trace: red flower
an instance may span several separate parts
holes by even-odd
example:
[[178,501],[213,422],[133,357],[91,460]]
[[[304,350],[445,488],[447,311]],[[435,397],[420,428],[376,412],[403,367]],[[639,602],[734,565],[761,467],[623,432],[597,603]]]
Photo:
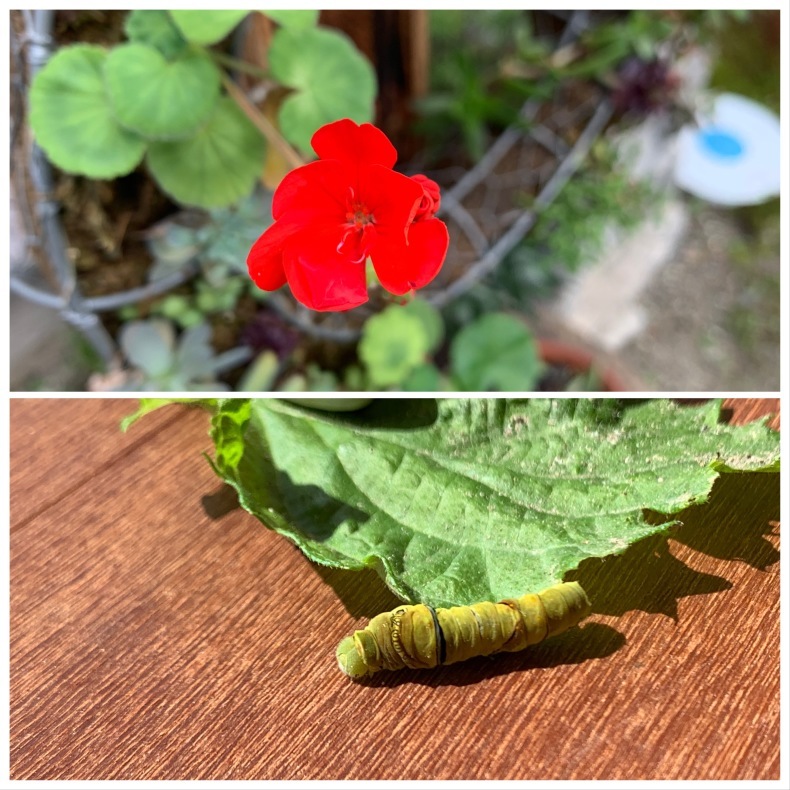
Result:
[[423,175],[416,175],[411,178],[423,187],[423,195],[415,216],[415,221],[423,219],[430,219],[439,209],[441,200],[439,186],[435,182]]
[[392,170],[398,154],[384,133],[369,124],[358,125],[346,118],[323,127],[314,134],[311,142],[319,160],[295,169],[283,179],[274,194],[272,211],[275,222],[253,245],[247,259],[250,276],[260,289],[273,291],[288,282],[297,301],[317,311],[347,310],[367,301],[366,261],[369,256],[382,287],[399,296],[426,285],[436,276],[444,260],[449,241],[446,225],[433,216],[439,205],[439,187],[424,176],[407,177]]

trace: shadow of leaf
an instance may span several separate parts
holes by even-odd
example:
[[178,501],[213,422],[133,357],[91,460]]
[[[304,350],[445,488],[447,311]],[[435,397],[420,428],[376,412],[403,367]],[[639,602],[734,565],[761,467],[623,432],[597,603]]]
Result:
[[[682,597],[722,591],[732,586],[728,581],[718,576],[695,571],[672,555],[665,535],[656,535],[633,544],[622,555],[586,560],[564,577],[566,581],[577,580],[589,594],[595,612],[619,616],[632,609],[639,609],[649,613],[663,613],[677,620],[677,602]],[[690,507],[673,517],[681,523],[670,531],[673,540],[719,559],[743,561],[763,571],[779,559],[779,553],[765,537],[771,530],[771,522],[779,518],[779,474],[742,473],[722,475],[715,483],[707,503]],[[665,522],[668,516],[647,512],[646,518],[657,523]]]
[[[438,420],[438,404],[435,398],[384,399],[380,398],[360,410],[347,412],[331,412],[332,422],[371,429],[382,429],[405,430],[429,427]],[[307,407],[300,407],[326,417],[326,412],[317,411]]]
[[369,620],[382,612],[389,611],[403,604],[403,600],[397,597],[387,586],[374,569],[366,569],[359,571],[349,571],[312,564],[313,569],[332,589],[350,615],[355,618],[365,618]]
[[238,496],[235,490],[232,486],[223,483],[214,493],[205,495],[201,498],[201,502],[203,509],[207,516],[213,520],[218,520],[234,510],[240,508]]
[[322,542],[330,539],[338,526],[345,521],[363,523],[370,518],[369,514],[328,494],[321,487],[311,484],[295,484],[287,473],[276,469],[277,488],[289,522],[295,530],[307,539]]
[[716,481],[708,504],[690,507],[678,516],[683,523],[672,538],[696,550],[721,559],[742,561],[759,570],[764,570],[779,561],[779,552],[765,536],[772,533],[771,523],[779,521],[780,475],[772,473],[745,473],[722,476]]
[[638,609],[649,613],[664,614],[677,621],[678,600],[685,596],[717,592],[729,589],[732,585],[726,580],[720,577],[695,571],[673,556],[670,552],[666,535],[655,535],[635,543],[621,555],[604,558],[593,558],[583,561],[577,569],[566,574],[565,581],[578,581],[586,591],[596,613],[619,616],[630,610]]

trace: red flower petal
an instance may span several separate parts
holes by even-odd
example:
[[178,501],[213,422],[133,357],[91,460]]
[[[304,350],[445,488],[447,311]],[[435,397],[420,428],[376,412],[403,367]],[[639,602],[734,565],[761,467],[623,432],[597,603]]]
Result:
[[338,311],[350,309],[368,301],[364,263],[353,263],[337,252],[338,232],[334,226],[310,226],[292,238],[286,246],[283,258],[285,270],[292,293],[299,302],[316,311]]
[[313,215],[326,217],[335,216],[342,222],[345,215],[345,208],[352,179],[344,166],[337,162],[317,161],[297,168],[286,175],[277,188],[273,197],[272,212],[274,218],[279,219],[286,211],[298,211],[306,216]]
[[282,260],[283,245],[293,233],[293,228],[283,223],[276,222],[265,231],[252,246],[247,258],[248,270],[251,278],[260,289],[268,291],[276,290],[286,283],[286,278]]
[[416,182],[420,184],[423,189],[423,197],[420,203],[415,216],[415,220],[430,219],[440,210],[441,198],[439,185],[434,181],[421,174],[410,177]]
[[392,234],[400,233],[404,240],[408,229],[423,196],[423,187],[406,176],[378,165],[373,165],[360,168],[359,177],[359,199],[373,217],[377,231]]
[[399,236],[379,236],[371,253],[371,257],[375,271],[383,287],[390,292],[399,295],[424,286],[430,282],[439,271],[445,258],[449,243],[449,236],[446,225],[439,219],[430,219],[414,223],[409,227],[407,244],[399,240]]
[[371,124],[358,125],[349,119],[344,119],[322,126],[312,137],[311,144],[317,155],[323,160],[338,160],[347,164],[357,165],[362,164],[377,164],[391,169],[397,159],[397,151],[384,133]]

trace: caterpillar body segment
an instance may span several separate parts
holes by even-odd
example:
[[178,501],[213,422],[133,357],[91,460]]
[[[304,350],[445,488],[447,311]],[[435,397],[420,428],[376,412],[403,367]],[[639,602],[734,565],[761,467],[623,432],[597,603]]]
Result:
[[342,671],[353,678],[360,678],[380,670],[425,669],[500,652],[519,651],[575,626],[590,613],[591,607],[585,592],[577,582],[556,585],[538,594],[529,594],[517,599],[507,599],[496,603],[488,602],[446,609],[434,609],[422,604],[401,606],[373,618],[365,628],[344,639],[337,648],[337,660]]

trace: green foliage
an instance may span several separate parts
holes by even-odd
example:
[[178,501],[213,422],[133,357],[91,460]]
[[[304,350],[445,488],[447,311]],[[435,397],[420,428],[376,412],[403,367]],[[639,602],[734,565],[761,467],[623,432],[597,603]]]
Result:
[[364,373],[353,367],[346,370],[345,385],[350,390],[381,389],[395,387],[408,392],[428,392],[458,389],[466,391],[529,391],[535,389],[544,370],[533,336],[523,321],[510,315],[499,313],[486,314],[463,327],[449,342],[450,378],[446,377],[429,358],[442,347],[445,331],[441,314],[427,302],[415,300],[404,306],[392,305],[366,322],[358,349],[358,355],[364,367]]
[[336,391],[339,387],[338,379],[334,373],[322,369],[314,363],[310,363],[305,368],[303,372],[291,374],[282,381],[278,388],[282,392],[331,392]]
[[420,116],[418,128],[427,138],[436,156],[441,157],[449,143],[459,136],[471,160],[475,161],[481,157],[489,144],[492,131],[517,121],[519,108],[527,97],[520,83],[504,78],[501,61],[515,51],[519,39],[529,27],[528,15],[523,11],[509,10],[475,11],[435,10],[430,12],[432,57],[431,92],[415,104]]
[[502,313],[493,313],[485,315],[462,329],[453,340],[450,350],[451,373],[459,388],[466,391],[527,391],[535,389],[543,368],[532,334],[521,319]]
[[431,339],[425,323],[420,317],[402,307],[393,305],[368,320],[364,326],[358,352],[372,384],[377,387],[385,387],[398,384],[423,362],[430,349]]
[[558,265],[567,271],[577,271],[583,264],[593,261],[603,249],[606,229],[617,228],[624,230],[633,228],[661,203],[657,190],[646,182],[633,180],[622,165],[616,163],[612,149],[600,145],[594,153],[594,161],[569,181],[555,200],[543,210],[527,241],[530,246],[544,251]]
[[[39,143],[54,164],[69,173],[107,179],[129,174],[145,156],[150,172],[165,192],[182,204],[204,208],[229,206],[249,194],[264,167],[265,145],[261,134],[232,100],[221,95],[222,74],[215,61],[226,62],[233,59],[205,48],[224,39],[249,11],[135,10],[128,15],[124,28],[130,42],[109,50],[87,45],[68,46],[55,55],[35,77],[30,93],[30,122]],[[376,83],[372,67],[345,35],[315,26],[319,12],[308,10],[267,11],[280,26],[272,39],[269,56],[272,75],[294,91],[279,108],[282,133],[295,144],[309,150],[309,140],[319,126],[346,116],[360,122],[372,120]]]
[[310,151],[310,139],[314,131],[324,124],[346,117],[360,123],[372,121],[376,84],[375,74],[371,65],[356,49],[348,37],[339,32],[321,28],[288,28],[280,29],[274,37],[268,54],[272,75],[285,86],[293,88],[295,92],[284,100],[279,111],[280,130],[290,142],[306,151]]
[[155,48],[142,43],[130,43],[115,48],[109,53],[104,68],[105,86],[116,117],[123,126],[150,140],[189,138],[205,122],[215,107],[220,94],[220,74],[217,68],[204,53],[188,51],[169,61]]
[[230,205],[250,194],[261,170],[265,148],[263,139],[253,125],[231,99],[224,97],[219,100],[207,122],[191,138],[175,142],[157,142],[150,145],[147,157],[148,166],[163,190],[181,203],[206,208]]
[[446,65],[446,82],[443,88],[434,91],[428,96],[418,101],[416,107],[423,117],[420,124],[421,131],[430,136],[437,146],[447,140],[459,130],[469,156],[475,161],[483,155],[489,143],[489,127],[504,127],[516,121],[520,102],[512,97],[500,95],[494,91],[472,55],[464,50],[456,50]]
[[129,173],[139,164],[145,152],[146,142],[135,133],[122,127],[115,118],[106,96],[103,72],[108,53],[101,47],[90,45],[76,45],[60,49],[36,76],[30,90],[30,123],[38,143],[53,163],[65,171],[102,179],[109,179]]
[[658,46],[672,34],[674,26],[661,12],[641,10],[628,11],[625,17],[593,27],[582,36],[582,40],[588,49],[588,55],[579,65],[570,67],[565,73],[577,76],[597,76],[633,54],[646,61],[654,59],[658,53]]
[[711,76],[711,87],[719,91],[727,91],[742,94],[765,104],[776,112],[780,113],[780,76],[782,72],[779,46],[766,46],[765,26],[756,22],[752,16],[744,20],[722,10],[716,18],[718,23],[713,34],[712,47],[719,52],[715,59]]
[[[690,505],[704,503],[719,473],[736,470],[776,471],[779,463],[779,437],[761,421],[740,428],[719,424],[719,402],[684,408],[666,400],[638,401],[546,399],[440,399],[377,401],[362,411],[345,415],[318,412],[273,399],[221,401],[213,407],[214,470],[238,492],[241,505],[268,526],[295,542],[312,560],[335,567],[353,569],[376,568],[396,594],[409,601],[444,607],[516,596],[557,583],[583,560],[622,552],[633,542],[670,527],[673,515]],[[646,509],[666,515],[657,524],[645,521]]]
[[183,53],[187,47],[187,43],[174,23],[172,17],[167,11],[159,10],[138,10],[131,11],[125,20],[124,31],[130,41],[148,45],[155,48],[169,60]]
[[158,319],[124,324],[119,334],[119,343],[122,351],[132,367],[138,371],[137,385],[129,388],[147,391],[169,391],[228,390],[227,385],[216,380],[217,373],[242,363],[248,357],[245,349],[235,349],[216,356],[211,344],[211,328],[206,324],[199,324],[190,328],[177,340],[172,324]]
[[426,362],[414,368],[402,383],[401,389],[405,392],[437,392],[449,388],[438,368],[431,363]]
[[203,323],[206,317],[220,313],[233,313],[239,299],[248,287],[248,279],[241,276],[228,277],[221,285],[214,285],[199,277],[193,281],[193,294],[170,294],[152,304],[150,310],[151,314],[168,318],[184,329]]
[[303,29],[313,27],[318,23],[319,10],[301,10],[297,9],[283,10],[272,10],[266,9],[263,13],[278,24],[284,27],[295,29]]
[[451,304],[444,314],[451,329],[465,325],[484,313],[506,309],[523,311],[537,301],[551,298],[566,276],[597,260],[604,248],[609,234],[632,230],[648,217],[656,216],[661,210],[664,202],[664,194],[649,183],[632,179],[608,145],[602,144],[595,147],[588,162],[563,189],[551,204],[540,213],[533,229],[485,281]]
[[268,350],[259,354],[246,369],[235,390],[242,392],[264,392],[272,390],[280,370],[280,363],[276,353]]
[[233,30],[250,11],[240,10],[229,10],[225,11],[211,10],[173,10],[169,12],[175,24],[186,39],[193,44],[204,45],[209,45],[219,42]]
[[221,287],[228,278],[237,275],[247,276],[246,258],[250,248],[271,220],[271,207],[272,193],[258,191],[231,207],[210,210],[204,221],[196,223],[193,217],[175,217],[158,224],[149,234],[148,247],[155,262],[149,273],[149,281],[158,280],[182,269],[188,261],[195,259],[199,262],[202,273],[208,283]]
[[438,309],[428,302],[420,298],[415,298],[401,308],[405,313],[418,319],[422,324],[427,340],[427,353],[433,353],[438,349],[444,339],[444,324],[441,314]]

